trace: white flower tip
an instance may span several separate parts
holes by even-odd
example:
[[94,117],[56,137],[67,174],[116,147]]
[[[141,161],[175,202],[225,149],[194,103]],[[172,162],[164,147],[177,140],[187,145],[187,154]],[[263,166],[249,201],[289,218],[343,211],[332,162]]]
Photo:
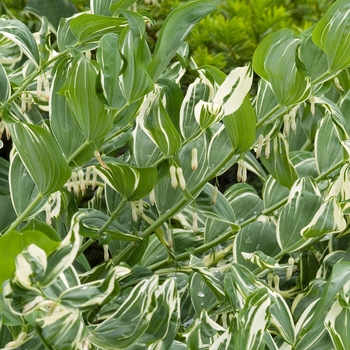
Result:
[[169,169],[171,180],[171,186],[175,189],[177,188],[178,184],[177,178],[176,175],[176,167],[173,165],[171,165]]
[[193,147],[195,148],[192,148],[191,157],[192,155],[191,162],[191,167],[193,171],[196,171],[198,167],[198,163],[197,148]]
[[186,183],[185,179],[183,175],[183,171],[181,167],[178,167],[176,170],[178,179],[179,181],[179,185],[182,190],[185,190],[186,188]]

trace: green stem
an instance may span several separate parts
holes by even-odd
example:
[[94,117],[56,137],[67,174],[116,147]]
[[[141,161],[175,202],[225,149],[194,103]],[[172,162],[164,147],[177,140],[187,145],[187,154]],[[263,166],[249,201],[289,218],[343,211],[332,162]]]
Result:
[[43,197],[43,195],[39,193],[35,199],[33,201],[17,218],[10,226],[5,232],[4,235],[15,229],[20,223],[26,219],[29,214],[41,200]]
[[[179,212],[187,206],[187,205],[194,200],[185,195],[174,207],[161,216],[141,234],[141,237],[145,238],[154,232],[157,228],[170,219]],[[232,150],[221,162],[218,166],[206,175],[190,192],[191,196],[195,197],[208,181],[212,179],[230,160],[235,154]],[[130,243],[120,254],[113,259],[113,263],[116,265],[120,263],[126,257],[131,253],[135,246],[135,243]],[[168,260],[165,261],[168,262]]]
[[78,149],[74,151],[72,155],[67,159],[67,163],[69,164],[73,161],[75,157],[79,155],[81,152],[82,151],[90,144],[90,142],[86,140],[82,145],[78,147]]
[[[122,199],[115,210],[109,218],[101,227],[98,231],[97,234],[99,238],[104,232],[112,223],[118,215],[119,214],[121,209],[125,203],[127,201],[124,199]],[[98,239],[90,238],[81,246],[81,247],[77,255],[77,256],[82,253],[92,244]]]
[[271,109],[267,115],[265,115],[265,117],[259,120],[256,125],[256,129],[257,129],[263,125],[266,120],[267,120],[276,112],[282,107],[284,107],[278,104],[273,108]]
[[[223,235],[218,237],[210,242],[202,245],[194,249],[190,254],[201,254],[230,239],[232,239],[233,236],[237,231],[233,229],[231,231]],[[275,211],[283,207],[288,201],[288,196],[273,205],[254,216],[248,219],[242,223],[239,227],[241,229],[248,225],[256,220],[258,216],[263,215],[267,216],[271,214]],[[344,160],[336,164],[331,168],[324,173],[319,176],[315,179],[316,182],[320,182],[344,164]],[[170,262],[167,260],[163,260],[148,267],[152,270],[156,270],[165,267]],[[190,253],[185,252],[175,256],[176,262],[180,261],[185,260],[189,258]],[[281,252],[273,258],[277,260],[287,252]]]
[[68,51],[66,50],[65,50],[47,62],[37,69],[27,77],[22,82],[20,87],[16,90],[6,102],[9,103],[13,101],[19,96],[20,96],[23,91],[25,91],[26,87],[32,82],[37,75],[38,75],[45,69],[54,62],[60,58],[66,55]]

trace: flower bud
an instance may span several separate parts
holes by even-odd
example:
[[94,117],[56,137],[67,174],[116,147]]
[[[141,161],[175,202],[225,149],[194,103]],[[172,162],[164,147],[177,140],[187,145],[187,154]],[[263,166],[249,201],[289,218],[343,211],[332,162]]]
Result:
[[343,87],[341,86],[339,81],[338,77],[335,77],[334,79],[334,83],[337,89],[341,90],[339,91],[344,91]]
[[243,159],[239,159],[238,162],[237,179],[238,183],[239,182],[243,181],[241,182],[245,183],[247,179],[247,170],[245,161]]
[[218,191],[218,187],[216,186],[214,186],[213,190],[212,201],[211,205],[214,206],[216,204]]
[[262,134],[260,134],[258,138],[258,143],[256,151],[256,158],[259,158],[261,154],[264,138],[264,135]]
[[293,108],[293,110],[291,110],[290,115],[291,128],[294,133],[296,133],[297,126],[296,123],[296,112]]
[[288,260],[288,264],[291,265],[287,268],[286,273],[286,277],[288,281],[291,277],[293,272],[294,263],[294,260],[291,256]]
[[109,259],[109,252],[108,245],[103,245],[104,257],[104,261],[108,261]]
[[192,218],[193,222],[192,223],[192,229],[195,234],[198,230],[198,215],[196,211],[193,211]]
[[88,49],[85,53],[86,58],[89,60],[91,60],[91,51],[89,50]]
[[21,109],[22,113],[25,113],[26,109],[26,93],[24,92],[22,92],[21,97]]
[[149,199],[152,206],[154,205],[156,200],[155,198],[155,194],[154,189],[152,189],[149,195]]
[[139,221],[138,220],[138,216],[136,204],[135,202],[130,202],[131,206],[132,220],[135,222]]
[[80,189],[78,182],[77,173],[78,172],[73,171],[71,176],[73,187],[73,191],[76,196],[79,195]]
[[283,132],[284,136],[288,136],[289,135],[290,125],[289,119],[290,119],[289,113],[286,113],[284,116],[284,125]]
[[40,99],[42,90],[43,79],[42,76],[38,76],[37,81],[37,90],[36,94],[38,99]]
[[33,98],[31,93],[28,94],[27,103],[27,107],[29,111],[32,107]]
[[50,98],[50,90],[49,81],[46,77],[44,80],[44,84],[45,98],[48,101]]
[[143,213],[143,208],[144,210],[143,206],[143,202],[141,198],[140,200],[137,201],[137,211],[139,215],[142,215]]
[[176,175],[176,169],[174,165],[171,165],[169,169],[171,180],[171,186],[175,189],[177,188],[178,184],[177,178]]
[[310,105],[310,111],[313,117],[315,114],[315,96],[311,96],[309,97]]
[[85,177],[85,186],[88,187],[89,185],[90,175],[93,170],[93,168],[94,167],[90,166],[86,168]]
[[99,152],[96,150],[95,152],[94,150],[94,155],[95,157],[99,163],[104,169],[109,170],[108,166],[105,163],[102,159],[102,158]]
[[197,170],[198,167],[197,148],[193,147],[195,148],[192,148],[191,156],[192,154],[191,163],[191,167],[193,171]]
[[181,167],[180,167],[176,169],[177,175],[179,181],[179,185],[182,190],[185,190],[186,188],[186,182],[183,175],[183,171]]
[[265,138],[265,157],[268,158],[269,158],[270,152],[270,135],[268,134]]
[[79,169],[77,173],[78,178],[79,182],[80,192],[81,190],[82,194],[84,194],[86,189],[84,177],[84,171],[83,173],[82,169]]

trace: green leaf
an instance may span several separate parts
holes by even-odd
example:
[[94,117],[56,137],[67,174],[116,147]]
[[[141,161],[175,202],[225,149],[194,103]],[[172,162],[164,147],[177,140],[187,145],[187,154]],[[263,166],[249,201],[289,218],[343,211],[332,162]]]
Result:
[[269,175],[263,187],[263,195],[262,195],[264,203],[265,209],[266,209],[272,206],[280,201],[285,199],[287,198],[289,194],[289,190],[288,188],[283,186],[278,182],[270,175]]
[[158,295],[157,300],[157,308],[153,314],[146,331],[137,342],[137,344],[140,348],[146,346],[150,349],[168,349],[175,338],[178,330],[179,322],[180,300],[177,292],[175,280],[172,278],[168,278],[159,288],[157,292]]
[[271,299],[266,289],[260,288],[247,298],[244,308],[241,311],[239,315],[240,317],[241,327],[235,335],[235,346],[239,349],[259,349],[264,344],[263,337],[265,330],[267,327],[270,315]]
[[165,158],[168,158],[178,152],[182,144],[180,135],[179,134],[171,120],[161,100],[161,91],[156,89],[156,91],[147,95],[141,107],[136,121],[143,130],[148,136],[161,150]]
[[229,202],[235,214],[236,219],[236,223],[239,224],[259,214],[263,211],[264,207],[262,199],[258,195],[254,188],[248,184],[242,183],[238,183],[228,188],[225,192],[225,196]]
[[80,54],[73,59],[72,66],[68,73],[67,72],[68,77],[66,85],[61,90],[67,98],[70,109],[77,124],[81,132],[84,136],[88,143],[94,141],[104,138],[109,133],[112,127],[113,119],[110,114],[110,113],[99,99],[96,93],[96,85],[97,71],[93,63],[84,56]]
[[271,151],[267,159],[266,152],[261,156],[261,160],[263,164],[274,178],[282,185],[286,187],[290,188],[298,178],[298,175],[289,157],[289,151],[288,144],[281,134],[278,134],[271,142],[273,143]]
[[121,54],[119,50],[119,36],[114,33],[108,33],[101,38],[97,52],[97,60],[101,67],[100,77],[101,79],[101,85],[103,97],[107,105],[112,108],[119,109],[125,105],[126,101],[123,96],[119,80],[121,70],[123,63]]
[[1,157],[0,160],[0,196],[8,196],[10,195],[9,182],[9,169],[10,165],[9,161],[8,161]]
[[336,350],[349,349],[350,340],[346,325],[349,324],[350,318],[350,313],[348,309],[342,307],[338,301],[333,304],[331,309],[327,315],[325,321],[325,325],[331,337]]
[[193,83],[189,85],[184,99],[181,105],[179,121],[180,125],[181,134],[185,140],[189,139],[190,140],[196,139],[200,134],[200,127],[198,123],[194,117],[194,109],[198,102],[202,99],[206,100],[209,96],[209,89],[208,85],[204,84],[198,77]]
[[265,122],[266,124],[274,122],[279,117],[287,111],[287,107],[280,107],[277,100],[275,95],[271,88],[271,86],[266,80],[260,79],[258,83],[258,90],[257,95],[254,102],[254,106],[256,113],[257,118],[259,123]]
[[232,145],[233,150],[237,153],[243,153],[249,150],[252,146],[255,140],[256,128],[256,119],[254,110],[251,103],[247,96],[243,102],[241,106],[237,111],[232,114],[225,116],[223,119],[224,124]]
[[340,206],[338,201],[335,197],[331,197],[331,198],[325,201],[320,207],[309,224],[302,229],[300,233],[304,238],[308,238],[319,237],[328,234],[338,233],[346,229],[346,223],[343,212]]
[[0,102],[5,102],[9,98],[11,91],[11,87],[10,82],[7,76],[7,74],[2,64],[0,62]]
[[118,3],[121,1],[119,0],[110,0],[106,1],[102,0],[93,0],[90,2],[90,6],[92,14],[106,16],[111,16],[110,8],[114,3]]
[[[115,0],[113,1],[114,3],[110,6],[110,10],[114,16],[119,13],[120,9],[127,9],[138,0]],[[97,0],[100,1],[102,0]],[[103,0],[102,1],[103,3]]]
[[347,67],[350,63],[350,51],[349,47],[350,41],[349,36],[350,30],[349,13],[350,5],[347,0],[340,0],[333,4],[319,22],[318,22],[313,30],[312,37],[313,41],[326,53],[328,62],[328,67],[330,71],[338,71]]
[[107,162],[107,168],[100,166],[96,167],[99,174],[103,179],[105,181],[128,201],[135,201],[141,199],[150,193],[156,184],[157,182],[157,168],[140,168],[127,165],[129,164]]
[[60,273],[66,270],[73,262],[76,258],[81,244],[81,240],[79,234],[79,222],[85,214],[77,212],[74,215],[71,221],[70,229],[68,233],[57,248],[47,257],[47,263],[45,271],[45,274],[40,281],[40,285],[43,287],[46,287],[54,283]]
[[120,52],[123,58],[124,64],[123,70],[120,79],[121,88],[124,96],[128,104],[138,100],[154,89],[153,82],[147,71],[147,65],[151,59],[151,55],[145,37],[145,23],[142,16],[131,11],[121,10],[121,12],[126,18],[129,24],[129,29],[122,32],[120,39]]
[[[86,214],[81,220],[82,229],[79,233],[84,236],[103,238],[102,235],[106,234],[112,239],[122,241],[129,241],[129,242],[142,240],[140,237],[130,234],[123,224],[121,224],[115,220],[111,222],[107,229],[104,230],[101,234],[101,236],[97,235],[103,225],[111,218],[102,212],[95,209],[86,209],[79,211]],[[87,229],[88,231],[86,234],[83,229]]]
[[328,68],[327,58],[324,52],[313,42],[312,37],[312,31],[310,29],[303,32],[301,38],[302,38],[302,42],[300,46],[300,58],[305,65],[308,73],[312,81],[316,80],[326,72],[327,72]]
[[158,307],[155,299],[155,295],[158,285],[158,277],[154,276],[147,280],[143,280],[134,287],[128,296],[120,306],[117,311],[96,327],[90,326],[90,332],[89,339],[91,343],[99,347],[109,350],[114,350],[117,343],[119,348],[125,348],[132,345],[139,339],[149,326],[152,316]]
[[249,224],[239,231],[234,242],[233,253],[234,261],[246,267],[252,271],[256,270],[256,265],[248,261],[244,258],[243,253],[254,253],[258,251],[262,252],[269,257],[273,257],[279,253],[280,249],[278,246],[276,236],[276,228],[273,223],[267,222],[256,221]]
[[22,123],[10,123],[9,126],[11,132],[11,136],[20,157],[23,163],[27,169],[41,195],[49,194],[57,191],[64,185],[70,176],[71,172],[66,161],[52,135],[44,128],[34,125]]
[[[38,189],[32,179],[28,171],[25,167],[18,154],[13,157],[10,167],[10,171],[9,175],[12,204],[18,216],[22,214],[29,206],[38,196]],[[36,215],[43,210],[46,203],[48,199],[48,196],[43,196],[40,200],[31,211],[32,212],[27,213],[27,217],[31,217]]]
[[[210,218],[232,224],[235,224],[236,220],[235,215],[229,203],[223,194],[219,191],[217,191],[217,188],[208,183],[207,183],[202,191],[196,199],[196,204],[203,215]],[[214,200],[214,190],[216,194],[216,200]]]
[[17,255],[21,253],[24,248],[32,244],[36,245],[42,249],[49,255],[59,244],[58,242],[54,242],[41,232],[37,231],[28,230],[23,232],[11,231],[5,235],[0,237],[0,257],[1,262],[0,277],[0,286],[2,286],[3,282],[11,277],[16,268],[15,263],[15,259]]
[[198,349],[198,344],[205,344],[209,347],[215,341],[218,332],[223,332],[225,329],[217,323],[210,318],[206,310],[202,310],[200,317],[196,318],[190,330],[183,335],[186,339],[187,349]]
[[36,319],[40,327],[39,330],[42,338],[48,345],[53,347],[58,350],[70,349],[75,350],[81,349],[81,345],[85,339],[88,333],[83,319],[79,311],[74,309],[63,309],[52,315]]
[[41,17],[45,16],[53,27],[57,30],[59,23],[60,19],[69,17],[73,16],[76,12],[76,8],[72,2],[64,0],[55,0],[48,2],[43,2],[39,0],[29,0],[26,5],[23,11],[26,15],[33,14],[40,18]]
[[315,151],[316,163],[319,174],[321,174],[325,172],[336,164],[343,160],[343,148],[340,142],[340,136],[338,131],[332,120],[329,116],[326,116],[320,120],[316,134],[315,143]]
[[193,255],[191,255],[189,265],[192,270],[198,272],[202,277],[205,282],[211,290],[219,300],[222,300],[224,295],[225,295],[224,291],[222,287],[222,283],[217,279],[200,259]]
[[72,288],[68,289],[61,294],[59,298],[60,304],[64,307],[68,309],[77,309],[81,312],[88,311],[105,302],[106,298],[112,298],[116,297],[119,293],[119,287],[116,283],[117,271],[117,267],[109,270],[107,275],[104,279],[100,280],[96,280],[92,282],[83,284]]
[[282,29],[266,37],[259,45],[254,53],[253,60],[253,67],[257,74],[270,83],[280,106],[286,106],[299,103],[307,99],[311,92],[311,87],[309,83],[308,78],[301,74],[297,68],[295,59],[300,42],[300,39],[293,34],[289,29]]
[[138,122],[133,130],[133,134],[132,141],[133,141],[132,148],[132,152],[136,165],[140,167],[147,167],[154,166],[159,163],[159,161],[163,158],[163,154],[161,150],[148,134],[144,130]]
[[22,52],[38,67],[40,60],[38,48],[35,40],[33,35],[28,28],[23,23],[18,20],[6,20],[2,17],[0,20],[0,33],[4,36],[12,41],[17,45],[18,45]]
[[93,14],[82,14],[70,20],[70,27],[73,33],[78,39],[80,43],[95,43],[99,41],[104,34],[111,33],[120,33],[123,29],[126,23],[125,19],[121,18],[109,17]]
[[[312,349],[316,342],[325,330],[324,323],[319,321],[325,319],[329,311],[334,303],[334,299],[350,278],[350,264],[347,260],[346,262],[339,262],[334,265],[332,273],[328,280],[326,285],[320,298],[316,300],[309,308],[305,310],[304,315],[301,316],[299,323],[299,332],[297,336],[298,341],[295,345],[295,350],[301,350]],[[312,306],[312,317],[308,317],[309,309]]]
[[73,33],[70,27],[70,24],[73,19],[74,18],[62,18],[59,23],[59,26],[57,32],[57,41],[58,47],[61,52],[65,50],[68,47],[74,46],[78,42],[77,38]]
[[[64,59],[57,65],[52,82],[51,89],[52,90],[50,102],[50,115],[49,113],[51,129],[66,158],[70,158],[84,143],[85,139],[75,120],[69,107],[68,102],[65,96],[59,94],[60,89],[62,88],[70,76],[70,70],[68,69],[68,60]],[[74,165],[84,164],[87,161],[92,158],[93,152],[95,149],[95,145],[85,147],[85,151],[78,154],[74,157]]]
[[282,209],[278,220],[277,229],[277,239],[281,249],[287,252],[297,251],[312,241],[310,239],[302,238],[301,233],[304,228],[311,223],[322,204],[323,200],[312,181],[308,178],[302,178],[294,184],[290,191],[288,202]]
[[12,201],[10,196],[0,196],[0,206],[2,209],[2,214],[0,217],[0,230],[3,230],[10,226],[16,218],[17,216],[12,204]]
[[168,65],[178,49],[196,23],[197,23],[208,14],[216,10],[216,4],[211,1],[199,0],[201,1],[191,2],[179,7],[169,14],[163,24],[158,37],[152,61],[148,67],[149,73],[152,79],[156,81]]

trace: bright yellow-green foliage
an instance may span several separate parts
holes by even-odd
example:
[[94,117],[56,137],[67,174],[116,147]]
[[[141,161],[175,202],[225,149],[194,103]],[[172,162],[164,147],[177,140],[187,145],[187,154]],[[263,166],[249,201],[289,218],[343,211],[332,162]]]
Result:
[[[283,28],[292,28],[297,34],[316,23],[335,0],[308,0],[304,1],[298,0],[294,1],[288,0],[218,0],[219,11],[208,16],[195,27],[188,39],[191,50],[191,54],[198,65],[213,65],[228,72],[233,68],[251,61],[253,53],[258,44],[269,34]],[[148,32],[156,39],[156,32],[166,15],[175,8],[186,1],[170,0],[162,0],[146,5],[156,21],[156,26]],[[138,6],[144,6],[141,1]]]

